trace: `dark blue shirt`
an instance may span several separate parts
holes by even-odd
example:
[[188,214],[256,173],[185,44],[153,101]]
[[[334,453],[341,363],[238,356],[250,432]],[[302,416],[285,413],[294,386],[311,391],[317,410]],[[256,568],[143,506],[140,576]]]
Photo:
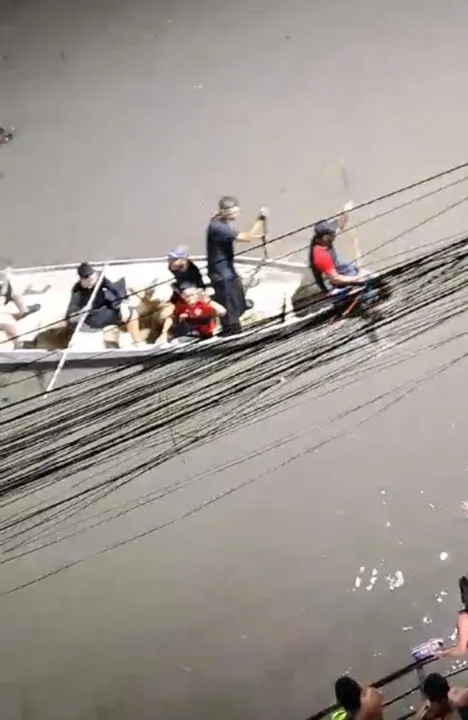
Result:
[[206,249],[208,274],[212,282],[216,282],[235,279],[237,275],[234,264],[234,243],[238,233],[230,224],[221,220],[218,216],[214,216],[210,222],[207,231],[207,240]]
[[[125,292],[122,293],[122,289],[119,282],[115,283],[110,281],[104,277],[96,294],[93,300],[91,312],[99,309],[103,307],[110,307],[117,310],[122,302]],[[67,318],[71,318],[85,308],[89,301],[95,288],[83,288],[79,280],[72,288],[71,298],[67,312]]]

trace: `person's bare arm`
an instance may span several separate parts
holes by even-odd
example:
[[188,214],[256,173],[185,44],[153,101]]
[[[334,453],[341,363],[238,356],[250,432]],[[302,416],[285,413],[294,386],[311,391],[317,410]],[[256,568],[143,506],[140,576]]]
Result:
[[366,280],[361,274],[347,276],[339,274],[335,269],[334,271],[327,273],[326,277],[333,286],[340,287],[351,285],[361,286],[365,284]]
[[459,623],[458,632],[457,644],[449,648],[442,650],[438,654],[439,657],[456,657],[465,655],[468,651],[468,623],[466,622]]
[[349,216],[345,209],[338,214],[337,218],[338,222],[338,226],[341,232],[344,232],[348,224],[349,218]]
[[449,692],[449,699],[458,707],[468,707],[468,690],[464,688],[457,686],[451,686]]
[[241,232],[237,234],[236,240],[243,242],[250,242],[254,240],[260,240],[264,237],[265,233],[265,224],[266,210],[261,210],[257,218],[252,226],[249,231],[245,232]]
[[216,315],[220,317],[226,315],[226,309],[222,305],[218,303],[213,300],[210,300],[210,305],[213,309]]

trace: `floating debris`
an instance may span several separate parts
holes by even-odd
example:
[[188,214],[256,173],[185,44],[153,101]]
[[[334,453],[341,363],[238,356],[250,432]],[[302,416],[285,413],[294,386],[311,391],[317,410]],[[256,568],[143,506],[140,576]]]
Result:
[[431,624],[433,623],[432,619],[428,616],[427,615],[423,617],[421,622],[426,625]]
[[410,631],[414,629],[413,626],[404,626],[403,628],[402,626],[402,631],[405,632]]
[[448,553],[446,552],[441,552],[439,556],[439,559],[442,561],[446,561],[449,557]]
[[404,585],[404,577],[402,572],[398,569],[393,575],[391,574],[387,576],[387,580],[389,585],[389,589],[392,590],[398,589]]

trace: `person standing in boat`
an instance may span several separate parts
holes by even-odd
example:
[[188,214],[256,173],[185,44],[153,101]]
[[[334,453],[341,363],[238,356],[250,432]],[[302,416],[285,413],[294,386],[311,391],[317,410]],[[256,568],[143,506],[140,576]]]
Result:
[[364,687],[351,677],[346,675],[337,679],[335,683],[335,694],[337,701],[341,707],[331,715],[332,720],[383,720],[383,701],[381,692],[372,686]]
[[[91,308],[86,317],[85,324],[94,329],[103,329],[109,326],[118,325],[125,325],[132,339],[133,343],[137,347],[141,345],[141,337],[138,316],[135,309],[131,308],[126,301],[125,290],[118,283],[114,283],[104,277],[94,298]],[[99,277],[99,275],[89,263],[83,262],[77,267],[78,280],[73,287],[66,317],[69,324],[72,328],[77,323],[81,313],[87,305],[89,301]]]
[[237,273],[234,262],[234,243],[261,240],[265,232],[264,227],[267,210],[263,207],[249,232],[238,232],[233,225],[239,214],[239,205],[237,199],[232,196],[224,196],[219,200],[218,211],[211,219],[207,230],[206,247],[208,274],[215,293],[214,297],[216,302],[225,308],[226,313],[222,319],[222,335],[229,335],[237,334],[242,331],[240,318],[252,305],[246,300],[241,279]]
[[311,240],[309,256],[309,266],[320,290],[326,294],[335,289],[347,289],[351,286],[361,286],[365,285],[369,277],[368,273],[360,271],[355,263],[346,263],[340,259],[335,248],[334,243],[338,232],[345,229],[347,222],[347,215],[343,213],[336,218],[329,220],[324,220],[317,223],[314,228],[314,234]]
[[459,611],[457,625],[457,643],[453,646],[445,649],[437,653],[438,657],[457,657],[466,655],[468,652],[468,576],[463,576],[459,578],[459,586],[462,609]]
[[177,247],[168,254],[168,267],[173,276],[175,281],[172,287],[174,291],[172,302],[176,302],[180,295],[181,287],[186,286],[193,286],[205,292],[206,286],[200,270],[196,263],[191,260],[187,249],[181,247]]

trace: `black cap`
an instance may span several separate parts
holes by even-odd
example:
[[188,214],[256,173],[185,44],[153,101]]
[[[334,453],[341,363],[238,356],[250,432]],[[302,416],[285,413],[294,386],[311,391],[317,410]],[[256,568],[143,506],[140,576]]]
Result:
[[314,230],[316,237],[323,237],[329,235],[335,235],[339,228],[339,223],[337,219],[331,219],[329,220],[322,220],[315,224]]
[[94,273],[94,268],[87,262],[83,262],[78,266],[77,270],[78,276],[83,279],[88,278]]

